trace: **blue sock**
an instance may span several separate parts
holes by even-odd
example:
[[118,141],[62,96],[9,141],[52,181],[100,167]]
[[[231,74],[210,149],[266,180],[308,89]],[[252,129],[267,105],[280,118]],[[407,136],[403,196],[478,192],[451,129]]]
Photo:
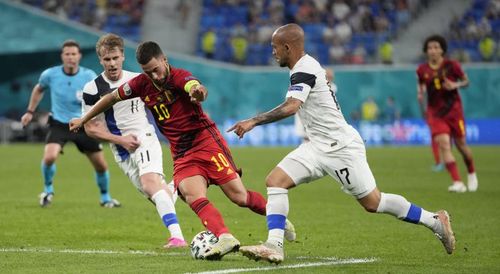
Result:
[[53,178],[56,171],[56,165],[54,164],[48,166],[42,161],[41,165],[41,169],[44,180],[44,192],[47,193],[54,193],[53,186]]
[[420,220],[422,213],[422,209],[419,207],[413,204],[411,204],[410,208],[408,211],[407,216],[403,219],[404,221],[416,224],[418,224]]
[[110,176],[108,171],[107,171],[100,173],[101,172],[96,172],[95,176],[97,184],[100,190],[101,200],[101,202],[104,202],[111,201],[111,197],[109,193],[109,184]]

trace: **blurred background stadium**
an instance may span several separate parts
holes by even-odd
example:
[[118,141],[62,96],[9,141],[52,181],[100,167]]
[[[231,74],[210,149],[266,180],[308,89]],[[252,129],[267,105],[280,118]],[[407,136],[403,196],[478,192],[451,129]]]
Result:
[[[210,96],[203,106],[224,131],[234,120],[248,117],[271,108],[283,100],[288,82],[288,70],[277,67],[271,55],[270,37],[276,27],[289,22],[300,23],[306,32],[306,51],[325,66],[334,70],[339,98],[345,117],[358,128],[369,145],[396,144],[429,144],[430,134],[422,118],[416,99],[416,65],[423,60],[421,45],[427,35],[442,34],[448,39],[450,57],[462,63],[471,81],[471,86],[461,91],[467,121],[468,141],[472,144],[500,144],[500,0],[293,0],[214,0],[194,1],[172,0],[22,0],[14,1],[0,0],[0,101],[0,141],[4,143],[24,141],[43,141],[46,117],[51,105],[47,95],[37,110],[37,123],[32,123],[28,129],[22,129],[19,120],[26,108],[33,87],[42,71],[46,68],[60,63],[60,46],[64,40],[71,38],[80,42],[83,52],[82,65],[101,72],[94,46],[100,34],[111,32],[124,36],[127,40],[125,69],[140,71],[134,56],[136,42],[153,39],[161,44],[173,65],[191,70],[210,90]],[[241,141],[233,135],[226,136],[230,145],[295,145],[301,141],[294,133],[293,121],[289,119],[282,122],[257,128]]]

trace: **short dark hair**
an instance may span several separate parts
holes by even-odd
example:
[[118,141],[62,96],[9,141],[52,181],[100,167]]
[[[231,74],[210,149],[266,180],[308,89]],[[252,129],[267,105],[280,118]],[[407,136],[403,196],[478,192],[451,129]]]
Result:
[[66,47],[76,47],[81,54],[81,51],[79,43],[74,40],[70,39],[65,41],[64,41],[61,47],[61,51],[62,50]]
[[142,65],[144,65],[148,63],[152,58],[158,57],[163,55],[163,53],[160,47],[156,42],[151,41],[148,41],[141,43],[138,47],[136,51],[136,58],[138,63]]
[[423,45],[423,49],[422,49],[424,53],[427,53],[427,47],[430,42],[435,42],[439,43],[442,50],[443,50],[443,54],[446,54],[447,50],[447,44],[446,40],[443,36],[439,35],[432,35],[427,38],[426,39]]
[[123,54],[124,48],[124,43],[123,39],[119,36],[115,34],[111,33],[110,33],[100,37],[100,38],[96,44],[96,52],[99,57],[101,48],[103,48],[106,50],[111,50],[115,48],[115,47],[118,48]]

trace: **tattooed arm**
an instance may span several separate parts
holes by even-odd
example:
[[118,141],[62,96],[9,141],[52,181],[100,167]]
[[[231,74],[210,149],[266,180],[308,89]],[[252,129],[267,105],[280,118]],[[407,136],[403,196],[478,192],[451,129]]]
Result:
[[251,130],[256,126],[271,123],[283,119],[292,115],[296,113],[300,107],[303,102],[293,97],[288,97],[287,100],[275,108],[267,112],[258,115],[252,118],[245,120],[240,121],[227,130],[227,132],[234,131],[241,139],[245,133]]

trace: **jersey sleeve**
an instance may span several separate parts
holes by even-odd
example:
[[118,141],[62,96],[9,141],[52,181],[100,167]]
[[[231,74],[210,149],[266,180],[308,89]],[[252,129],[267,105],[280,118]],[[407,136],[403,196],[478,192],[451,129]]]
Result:
[[[84,86],[83,90],[82,111],[82,116],[86,114],[97,102],[100,98],[99,94],[98,94],[96,85],[95,85],[94,81],[90,81]],[[101,113],[100,114],[93,118],[93,120],[102,120],[104,119],[104,115],[105,114]]]
[[422,68],[423,67],[419,66],[416,71],[417,80],[419,84],[421,84],[425,82],[423,77],[422,74]]
[[51,69],[47,69],[43,71],[39,78],[38,84],[39,84],[44,91],[48,89],[50,85],[50,79]]
[[298,99],[303,102],[305,102],[311,90],[314,86],[316,82],[316,75],[303,72],[297,72],[292,74],[290,78],[290,85],[288,89],[286,97],[292,97]]
[[175,74],[173,74],[173,83],[175,87],[183,90],[187,92],[189,92],[189,90],[192,86],[196,84],[200,84],[199,80],[188,71],[186,70],[180,69],[176,69]]
[[452,67],[454,72],[459,79],[461,79],[465,78],[465,74],[461,67],[461,66],[457,61],[453,61],[452,63]]
[[139,75],[133,78],[126,83],[122,85],[118,88],[118,94],[120,98],[120,99],[124,100],[140,96],[141,87],[146,83],[143,81],[147,81],[142,74],[139,74]]

